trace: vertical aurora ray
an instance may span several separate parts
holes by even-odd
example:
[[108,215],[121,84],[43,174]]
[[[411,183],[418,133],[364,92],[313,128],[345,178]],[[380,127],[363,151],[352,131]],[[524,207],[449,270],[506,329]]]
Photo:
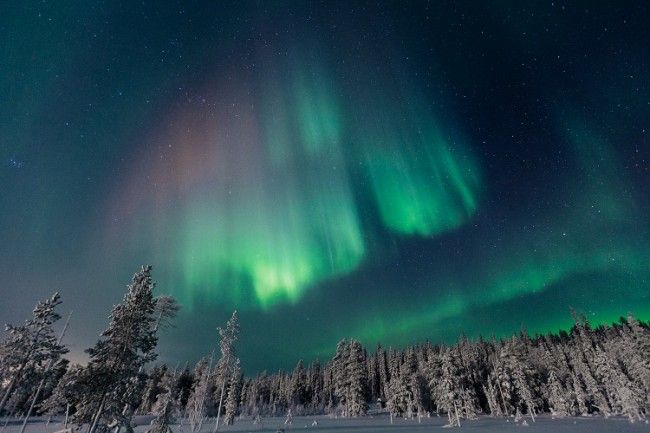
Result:
[[415,91],[405,98],[398,95],[388,98],[384,89],[371,97],[374,103],[364,109],[367,113],[361,116],[362,122],[358,135],[365,169],[382,220],[389,229],[408,235],[431,236],[457,227],[467,221],[476,210],[481,179],[478,166],[465,145],[444,133],[444,129]]
[[[296,302],[308,287],[324,279],[351,271],[360,263],[365,253],[365,245],[341,145],[340,109],[332,96],[335,92],[324,74],[315,75],[298,69],[287,78],[266,80],[260,86],[257,107],[244,124],[233,123],[231,131],[224,132],[224,147],[235,153],[228,162],[241,170],[229,179],[215,180],[229,185],[218,192],[205,190],[191,199],[184,224],[183,257],[184,284],[190,297],[199,300],[207,296],[226,298],[233,302],[246,301],[246,293],[251,291],[258,304],[264,308],[281,301]],[[233,139],[241,130],[256,131],[252,136]],[[287,71],[279,70],[276,77],[283,75]]]

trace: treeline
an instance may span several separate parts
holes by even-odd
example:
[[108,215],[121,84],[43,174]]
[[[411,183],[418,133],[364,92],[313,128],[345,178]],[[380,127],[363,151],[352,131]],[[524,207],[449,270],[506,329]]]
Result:
[[234,389],[240,391],[240,413],[250,416],[283,414],[290,409],[293,413],[312,414],[334,414],[340,416],[360,416],[365,414],[369,407],[384,408],[395,417],[421,417],[435,413],[448,415],[450,425],[460,425],[461,419],[475,419],[480,414],[495,416],[526,416],[533,420],[538,413],[551,413],[554,417],[579,416],[598,414],[603,416],[624,415],[632,422],[645,420],[650,406],[650,330],[647,323],[640,322],[630,315],[616,324],[592,328],[585,319],[576,317],[575,326],[568,332],[531,338],[524,332],[510,338],[472,341],[462,337],[455,345],[443,346],[429,344],[409,346],[402,350],[379,348],[368,354],[356,340],[339,341],[334,358],[324,365],[314,361],[306,368],[301,360],[291,373],[261,374],[253,378],[242,379]]
[[219,353],[201,359],[193,368],[173,369],[165,365],[149,366],[156,358],[157,333],[172,321],[179,307],[169,296],[155,296],[150,267],[144,267],[134,277],[121,303],[112,309],[108,326],[95,345],[87,350],[89,361],[86,365],[72,365],[62,356],[68,351],[62,343],[67,324],[58,335],[53,329],[60,316],[55,310],[62,303],[58,294],[36,305],[32,317],[20,326],[9,326],[0,347],[0,413],[6,420],[23,417],[23,429],[31,415],[64,415],[64,424],[87,425],[87,433],[130,431],[133,415],[155,415],[150,433],[169,433],[176,418],[186,419],[192,433],[199,432],[209,417],[217,417],[211,429],[216,432],[221,421],[231,425],[240,415],[260,421],[262,417],[322,414],[345,417],[364,416],[369,410],[390,412],[391,417],[447,416],[450,425],[460,426],[463,419],[476,419],[479,415],[529,417],[532,422],[539,413],[549,413],[556,417],[587,415],[624,415],[632,422],[645,420],[650,406],[650,328],[630,315],[613,325],[592,328],[584,318],[574,315],[575,325],[569,332],[530,338],[525,331],[508,339],[471,341],[463,337],[453,346],[422,344],[399,350],[378,347],[370,354],[357,340],[341,340],[332,359],[326,362],[298,363],[292,372],[261,373],[254,377],[244,377],[235,349],[239,331],[236,312],[219,333]]

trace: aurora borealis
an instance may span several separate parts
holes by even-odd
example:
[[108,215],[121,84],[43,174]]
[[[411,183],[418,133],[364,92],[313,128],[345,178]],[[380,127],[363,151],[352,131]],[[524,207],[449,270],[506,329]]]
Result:
[[1,26],[0,109],[0,273],[3,297],[0,310],[2,322],[20,321],[37,299],[56,289],[75,313],[70,327],[74,357],[93,341],[131,274],[143,263],[152,263],[160,292],[175,295],[184,307],[175,327],[162,338],[163,360],[192,361],[210,351],[216,337],[214,328],[238,308],[242,324],[242,362],[249,371],[292,367],[296,360],[330,356],[338,339],[352,336],[367,344],[398,345],[416,341],[453,341],[462,333],[471,336],[509,335],[523,326],[533,333],[569,327],[571,306],[596,323],[610,322],[630,311],[645,320],[650,319],[650,215],[648,129],[650,122],[646,23],[650,15],[643,2],[615,5],[552,3],[527,6],[505,1],[490,6],[469,2],[351,2],[199,2],[183,6],[170,2],[122,5],[12,2],[1,7],[8,18]]

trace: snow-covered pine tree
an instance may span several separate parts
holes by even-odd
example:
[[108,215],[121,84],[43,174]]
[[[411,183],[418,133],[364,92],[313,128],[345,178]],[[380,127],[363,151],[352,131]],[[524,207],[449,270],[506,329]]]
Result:
[[415,414],[414,415],[419,417],[424,414],[428,398],[428,394],[425,380],[423,375],[418,368],[410,377],[409,388],[412,394],[412,403]]
[[153,410],[155,417],[152,421],[147,433],[172,433],[171,425],[175,422],[175,414],[177,410],[176,379],[176,372],[172,371],[166,370],[161,380],[161,387],[162,391],[158,396]]
[[86,367],[81,370],[79,375],[73,403],[76,408],[73,421],[78,424],[88,424],[88,433],[93,433],[98,430],[104,432],[111,426],[121,426],[131,431],[131,412],[124,413],[125,406],[132,403],[132,387],[145,364],[156,358],[155,349],[157,342],[156,331],[156,304],[153,294],[154,284],[151,278],[151,266],[145,266],[134,275],[121,304],[116,305],[111,313],[108,327],[101,335],[102,339],[93,347],[87,350],[90,359]]
[[374,403],[379,397],[379,377],[376,362],[376,357],[373,355],[367,357],[367,363],[366,367],[368,379],[368,390],[369,400]]
[[477,418],[477,413],[480,409],[478,406],[478,399],[474,387],[473,379],[475,366],[470,362],[472,348],[466,340],[452,347],[452,354],[457,367],[457,376],[456,380],[459,399],[457,406],[461,418],[473,420]]
[[594,376],[590,367],[583,359],[583,353],[579,344],[575,344],[569,347],[572,354],[568,356],[571,360],[573,368],[576,374],[576,379],[574,382],[577,387],[582,387],[582,389],[577,389],[576,392],[579,396],[579,401],[584,398],[589,413],[595,409],[606,417],[610,416],[612,412],[611,406],[602,388]]
[[21,401],[26,401],[33,394],[46,373],[48,366],[54,365],[67,350],[61,343],[52,326],[61,317],[55,310],[61,303],[60,295],[56,292],[52,297],[38,303],[33,311],[32,317],[20,326],[7,325],[8,336],[1,346],[3,351],[0,361],[0,383],[4,384],[1,390],[0,405],[0,413],[2,413],[10,399],[14,410]]
[[230,377],[225,405],[224,422],[225,425],[233,425],[239,406],[239,402],[242,378],[241,375],[241,371],[239,359],[237,359],[233,368],[233,371]]
[[333,415],[335,411],[336,403],[335,405],[336,396],[334,384],[333,367],[333,362],[328,362],[325,366],[322,371],[323,397],[323,404],[325,412],[331,415]]
[[427,354],[427,360],[424,369],[424,374],[426,382],[428,385],[431,396],[431,402],[435,411],[438,412],[439,408],[437,397],[438,384],[441,378],[441,365],[439,353],[432,348],[429,348]]
[[218,328],[218,332],[220,337],[220,346],[221,356],[217,364],[216,371],[217,377],[220,383],[220,388],[216,421],[214,426],[213,433],[217,432],[219,428],[220,419],[226,387],[232,375],[237,361],[237,357],[235,351],[235,345],[238,339],[239,331],[239,325],[237,311],[234,311],[231,317],[226,324],[226,328]]
[[199,432],[207,415],[207,407],[208,401],[212,393],[212,357],[201,359],[197,364],[194,370],[194,387],[189,397],[186,410],[191,433]]
[[547,384],[548,395],[547,396],[548,403],[551,414],[555,417],[562,417],[569,416],[571,413],[570,405],[567,399],[568,394],[557,374],[555,368],[551,367],[548,375]]
[[388,400],[386,403],[391,415],[395,417],[404,417],[409,409],[412,400],[412,396],[409,387],[409,382],[410,378],[408,372],[405,371],[403,374],[393,374],[389,383],[389,391],[390,389]]
[[595,358],[593,362],[596,370],[596,374],[605,391],[613,411],[617,414],[626,415],[631,422],[644,419],[643,408],[645,397],[643,391],[638,384],[630,380],[620,368],[613,355],[598,345],[594,348]]
[[487,401],[490,416],[497,417],[503,415],[500,404],[498,403],[499,399],[496,388],[493,383],[494,383],[493,375],[491,373],[487,378],[485,384],[483,384],[483,391]]
[[[24,433],[31,416],[37,408],[37,404],[42,403],[53,391],[59,381],[68,369],[69,360],[65,359],[57,359],[55,363],[54,359],[50,359],[43,370],[39,384],[32,393],[29,398],[27,407],[20,433]],[[67,321],[58,341],[60,344],[68,324]]]
[[332,389],[333,393],[336,398],[336,401],[332,400],[332,403],[342,408],[343,412],[343,416],[347,416],[347,403],[346,398],[348,394],[348,378],[347,365],[349,361],[349,346],[347,341],[344,339],[337,343],[337,346],[335,354],[330,366],[332,378]]
[[155,366],[147,376],[142,393],[141,400],[136,413],[140,415],[146,415],[152,413],[153,407],[156,402],[158,394],[162,392],[161,387],[162,380],[167,370],[167,366],[163,365],[164,366]]
[[368,408],[366,400],[366,383],[367,379],[365,366],[366,362],[363,348],[359,342],[355,340],[351,340],[349,344],[349,352],[346,370],[348,380],[346,396],[346,410],[347,416],[356,417],[366,414]]
[[578,372],[585,386],[586,391],[589,397],[591,407],[597,410],[606,417],[609,417],[613,411],[611,404],[606,394],[603,384],[598,381],[596,370],[598,369],[594,363],[596,356],[594,340],[594,336],[589,323],[584,315],[579,315],[572,309],[572,314],[575,324],[573,329],[574,339],[571,348],[573,352],[571,358],[574,363],[574,367]]
[[573,414],[571,393],[567,387],[569,372],[566,363],[561,354],[553,349],[553,343],[551,337],[541,337],[540,345],[537,349],[537,355],[539,359],[540,366],[540,370],[545,378],[544,383],[540,390],[542,400],[545,400],[553,417],[565,417]]
[[70,407],[75,398],[75,393],[78,388],[76,381],[80,376],[80,371],[84,368],[79,365],[70,365],[66,371],[57,383],[49,397],[43,403],[40,409],[43,414],[50,416],[61,415],[65,415],[64,425],[67,429],[68,420],[68,416],[70,412]]
[[378,388],[379,398],[385,403],[387,399],[387,395],[386,390],[389,385],[389,379],[388,366],[386,354],[385,350],[380,346],[378,346],[375,357],[376,357],[376,362],[378,373]]
[[450,348],[444,348],[440,354],[440,377],[436,384],[436,388],[434,392],[438,406],[444,410],[448,416],[448,425],[460,427],[460,415],[458,405],[460,398],[457,380],[458,376],[458,372]]
[[636,318],[630,313],[624,322],[620,333],[621,337],[617,350],[621,356],[620,360],[625,367],[631,380],[636,382],[645,394],[645,408],[646,412],[650,412],[650,356],[646,356],[650,351],[650,333],[647,328],[644,328]]
[[525,409],[527,413],[531,418],[533,422],[535,421],[536,409],[536,399],[534,395],[535,374],[525,356],[522,346],[523,341],[513,338],[512,342],[510,356],[506,359],[509,364],[510,371],[512,376],[512,382],[519,398],[521,409]]
[[307,373],[308,379],[307,398],[309,402],[311,413],[321,413],[324,409],[323,382],[321,366],[318,360],[316,360],[309,365]]
[[177,379],[176,384],[177,391],[178,405],[179,412],[184,414],[186,409],[189,396],[192,390],[193,382],[193,378],[192,374],[189,369],[187,362],[185,366],[182,370]]
[[403,361],[400,367],[399,374],[400,376],[404,377],[407,390],[407,398],[406,415],[409,419],[414,417],[417,411],[415,397],[417,390],[415,389],[417,377],[417,359],[415,354],[415,350],[413,347],[407,346],[404,351]]
[[[144,371],[144,364],[141,364],[137,373],[131,380],[124,397],[125,404],[122,410],[122,419],[130,419],[136,411],[141,402],[142,395],[145,387],[147,376]],[[162,295],[154,298],[154,315],[156,318],[153,327],[153,333],[156,334],[162,328],[173,326],[171,322],[181,308],[173,297],[166,295]],[[114,429],[114,433],[118,433],[123,425],[122,423],[117,423]]]
[[296,414],[301,414],[303,410],[303,407],[307,401],[307,376],[302,359],[300,360],[294,369],[291,375],[289,394],[288,399]]
[[34,395],[31,397],[37,397],[36,402],[36,406],[34,409],[34,414],[42,414],[42,407],[45,401],[51,396],[58,384],[70,368],[70,360],[63,358],[61,358],[54,363],[51,368],[49,373],[45,375],[45,379],[41,393],[38,395]]

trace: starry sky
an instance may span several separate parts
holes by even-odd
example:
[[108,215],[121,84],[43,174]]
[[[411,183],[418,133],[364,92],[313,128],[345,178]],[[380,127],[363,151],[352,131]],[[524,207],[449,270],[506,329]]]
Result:
[[242,324],[240,352],[246,372],[291,368],[298,359],[328,358],[340,338],[354,337],[366,344],[401,345],[418,341],[451,342],[461,335],[505,336],[524,327],[533,334],[570,327],[572,306],[595,323],[611,322],[631,311],[642,320],[650,320],[650,153],[648,139],[650,124],[650,13],[646,2],[482,1],[343,2],[307,1],[175,1],[107,2],[101,1],[3,1],[0,16],[0,322],[22,321],[38,299],[59,290],[66,310],[74,310],[68,335],[72,358],[78,360],[106,325],[109,308],[120,300],[131,275],[144,263],[153,264],[158,293],[175,295],[183,306],[174,328],[165,330],[159,346],[162,362],[191,363],[216,347],[216,328],[237,308]]

